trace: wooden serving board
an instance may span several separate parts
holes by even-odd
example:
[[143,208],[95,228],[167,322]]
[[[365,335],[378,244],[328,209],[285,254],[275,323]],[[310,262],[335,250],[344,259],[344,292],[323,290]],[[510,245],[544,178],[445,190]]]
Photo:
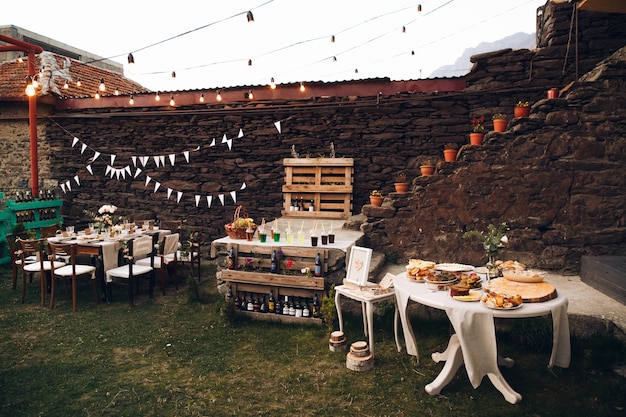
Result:
[[537,283],[530,283],[511,281],[505,278],[490,279],[490,281],[485,287],[494,292],[514,296],[518,294],[522,296],[523,302],[535,303],[548,301],[557,297],[557,292],[555,287],[545,281]]

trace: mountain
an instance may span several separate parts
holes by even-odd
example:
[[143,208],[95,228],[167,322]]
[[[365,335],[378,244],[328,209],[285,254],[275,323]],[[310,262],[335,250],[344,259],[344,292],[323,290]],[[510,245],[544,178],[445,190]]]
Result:
[[441,66],[430,74],[429,78],[440,78],[461,76],[467,74],[473,65],[470,61],[470,57],[473,55],[510,48],[513,49],[532,49],[536,47],[535,37],[534,33],[530,34],[521,32],[509,36],[497,41],[491,42],[485,42],[481,43],[475,47],[465,49],[462,55],[456,60],[454,64]]

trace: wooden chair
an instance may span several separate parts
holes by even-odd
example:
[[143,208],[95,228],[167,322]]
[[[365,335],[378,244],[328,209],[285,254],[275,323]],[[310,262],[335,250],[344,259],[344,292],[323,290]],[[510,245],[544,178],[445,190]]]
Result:
[[[149,274],[150,284],[150,297],[153,298],[154,280],[154,247],[158,238],[158,233],[153,236],[142,236],[128,241],[128,254],[123,257],[128,263],[106,271],[106,281],[107,291],[110,300],[110,286],[115,279],[120,279],[127,280],[128,290],[129,305],[134,307],[134,291],[137,284],[135,281],[136,277],[143,276]],[[136,261],[144,258],[150,258],[150,265],[137,265]]]
[[201,257],[202,235],[202,227],[182,225],[179,220],[161,220],[161,227],[168,230],[179,233],[179,249],[177,253],[178,263],[189,266],[192,277],[196,276],[194,269],[197,269],[197,277],[199,282],[201,279]]
[[[340,300],[341,295],[354,300],[360,302],[363,316],[364,335],[369,338],[369,349],[372,354],[374,353],[373,320],[373,313],[375,304],[382,301],[387,301],[395,303],[395,294],[392,287],[389,292],[375,295],[367,292],[367,287],[377,285],[368,281],[372,253],[372,249],[356,246],[352,246],[350,253],[345,281],[347,283],[335,287],[335,305],[337,310],[340,329],[343,333],[343,324]],[[401,351],[398,335],[398,311],[396,305],[394,319],[394,335],[398,351]]]
[[[45,293],[47,289],[46,280],[46,275],[53,268],[60,268],[66,264],[60,261],[51,261],[46,259],[44,249],[46,243],[46,239],[25,239],[27,240],[18,239],[18,243],[20,247],[20,256],[23,264],[22,275],[22,286],[21,301],[23,304],[25,300],[26,278],[26,273],[34,273],[39,272],[40,276],[41,305],[45,307]],[[37,261],[30,263],[26,263],[26,258],[33,255]]]
[[77,276],[90,275],[93,286],[94,296],[98,303],[98,299],[95,276],[96,267],[92,265],[82,264],[77,263],[77,243],[69,244],[57,243],[48,242],[49,251],[48,252],[50,261],[57,259],[63,259],[68,263],[60,268],[55,268],[54,262],[51,262],[51,286],[50,309],[54,309],[55,287],[56,277],[61,277],[65,280],[71,277],[72,285],[72,308],[75,313],[77,301]]
[[155,270],[159,270],[160,276],[160,282],[163,296],[165,293],[165,272],[167,268],[169,274],[173,275],[176,290],[178,290],[177,273],[177,254],[179,243],[179,233],[174,233],[164,236],[163,243],[163,250],[156,256],[152,259],[148,258],[139,259],[134,262],[138,265],[150,266],[151,264]]
[[45,226],[40,228],[40,237],[43,238],[55,237],[58,230],[59,230],[57,226],[55,225],[51,225],[53,226]]
[[[24,264],[32,263],[36,261],[36,256],[28,256],[23,259],[20,255],[20,249],[19,245],[16,240],[16,236],[13,234],[6,234],[5,237],[10,253],[12,268],[12,289],[15,291],[16,287],[18,271],[22,270]],[[30,275],[30,282],[32,282],[32,274],[28,274]]]

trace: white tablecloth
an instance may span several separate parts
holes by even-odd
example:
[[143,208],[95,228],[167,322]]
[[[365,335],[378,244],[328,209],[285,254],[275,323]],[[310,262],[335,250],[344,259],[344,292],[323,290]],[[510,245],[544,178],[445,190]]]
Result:
[[491,373],[498,373],[498,364],[497,345],[493,318],[528,318],[551,314],[553,322],[553,347],[548,366],[568,367],[571,358],[569,326],[567,316],[568,299],[561,294],[555,299],[540,303],[524,303],[521,308],[513,310],[494,310],[486,308],[479,302],[466,302],[454,300],[447,291],[430,291],[424,284],[407,279],[404,272],[395,277],[394,282],[397,304],[400,316],[408,355],[418,356],[418,351],[413,331],[407,317],[407,305],[410,300],[445,311],[453,327],[461,345],[465,366],[470,380],[474,388],[478,387],[483,377]]

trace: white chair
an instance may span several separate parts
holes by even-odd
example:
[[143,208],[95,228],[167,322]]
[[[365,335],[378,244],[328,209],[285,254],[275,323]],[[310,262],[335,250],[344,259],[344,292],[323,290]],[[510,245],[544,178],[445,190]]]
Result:
[[[106,272],[106,280],[107,292],[110,296],[110,286],[115,278],[128,280],[128,290],[129,304],[132,308],[134,304],[133,299],[133,292],[136,284],[135,277],[150,274],[150,296],[152,299],[154,284],[154,247],[159,234],[155,234],[154,237],[148,236],[139,237],[128,241],[128,254],[124,256],[128,263],[108,270]],[[150,263],[146,265],[137,264],[136,261],[145,258],[149,259]]]
[[97,303],[98,299],[95,277],[96,266],[76,263],[77,251],[77,244],[56,244],[52,242],[48,242],[49,250],[49,259],[63,259],[67,264],[59,268],[52,262],[51,275],[51,285],[50,308],[54,309],[55,287],[55,277],[71,278],[72,284],[72,306],[74,313],[76,310],[76,302],[77,298],[76,294],[77,288],[77,284],[76,280],[78,276],[90,275],[92,283],[95,298]]
[[[23,240],[18,238],[18,243],[20,247],[20,259],[23,266],[22,271],[22,285],[21,302],[24,303],[25,299],[26,273],[33,274],[39,271],[40,277],[41,305],[45,307],[45,295],[47,288],[46,277],[53,266],[53,262],[55,268],[60,268],[66,264],[60,261],[53,261],[45,260],[45,256],[44,247],[46,243],[46,239],[30,239]],[[37,261],[28,264],[27,259],[33,255]]]
[[177,276],[177,264],[178,256],[177,252],[179,243],[179,233],[173,233],[165,236],[163,240],[163,249],[162,253],[152,259],[148,258],[139,259],[134,262],[138,265],[148,266],[152,265],[155,270],[159,270],[161,287],[163,295],[165,295],[165,270],[170,268],[173,270],[172,274],[174,278],[175,286],[176,290],[178,290]]
[[364,335],[369,338],[369,351],[374,354],[373,317],[373,313],[376,303],[383,301],[393,302],[395,307],[394,318],[394,335],[398,351],[401,351],[398,335],[398,310],[395,304],[395,295],[393,287],[387,292],[382,294],[375,294],[370,288],[378,285],[368,281],[372,250],[368,248],[353,246],[350,252],[350,256],[344,285],[335,286],[335,305],[337,310],[340,329],[343,333],[343,324],[340,300],[340,295],[352,299],[361,303],[363,319]]

